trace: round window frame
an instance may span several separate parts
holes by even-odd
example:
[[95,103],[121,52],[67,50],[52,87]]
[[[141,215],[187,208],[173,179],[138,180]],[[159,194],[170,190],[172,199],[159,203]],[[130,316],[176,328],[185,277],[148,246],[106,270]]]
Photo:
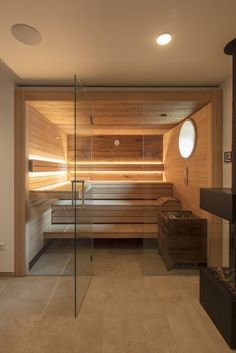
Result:
[[[197,143],[197,130],[195,122],[191,119],[189,118],[185,120],[182,123],[181,127],[179,131],[178,142],[178,148],[180,156],[185,160],[186,160],[190,159],[193,155],[195,151]],[[183,126],[186,122],[190,122],[193,128],[194,134],[194,139],[193,148],[189,156],[185,157],[181,154],[180,147],[180,143],[179,145],[180,140],[181,132]]]

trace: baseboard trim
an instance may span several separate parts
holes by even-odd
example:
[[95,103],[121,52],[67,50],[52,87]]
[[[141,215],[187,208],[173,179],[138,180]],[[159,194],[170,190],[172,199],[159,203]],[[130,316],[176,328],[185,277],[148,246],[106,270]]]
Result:
[[0,272],[0,277],[15,277],[15,272]]
[[29,263],[29,270],[30,270],[42,255],[47,249],[51,243],[52,240],[48,240],[50,241],[46,241],[48,242],[44,244],[44,245],[34,257]]

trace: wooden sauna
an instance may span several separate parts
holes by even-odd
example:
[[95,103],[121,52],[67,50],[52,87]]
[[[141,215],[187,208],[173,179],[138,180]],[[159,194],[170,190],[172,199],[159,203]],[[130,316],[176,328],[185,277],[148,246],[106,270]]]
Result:
[[[199,188],[210,186],[220,186],[221,181],[221,137],[219,131],[221,124],[221,93],[213,91],[186,92],[136,91],[108,91],[100,90],[87,92],[86,97],[81,94],[77,112],[78,120],[76,138],[74,133],[73,96],[71,92],[58,90],[21,90],[16,91],[16,104],[18,108],[16,115],[16,168],[21,171],[16,182],[16,209],[18,218],[22,217],[21,222],[16,218],[16,245],[18,242],[29,263],[42,251],[47,243],[53,239],[73,239],[74,235],[73,225],[75,221],[72,204],[72,179],[84,180],[84,194],[86,209],[81,210],[76,221],[79,232],[85,235],[88,230],[88,219],[92,220],[94,238],[158,238],[158,212],[166,211],[190,210],[198,216],[211,220],[213,216],[199,209]],[[193,156],[186,162],[178,153],[178,135],[182,122],[189,117],[195,122],[197,129],[197,145]],[[221,261],[221,233],[208,234],[208,244],[214,241],[215,251],[208,245],[208,262]],[[23,273],[22,256],[17,256],[18,273]],[[184,173],[188,165],[188,186],[184,181]],[[77,191],[79,196],[82,191],[80,185]],[[23,207],[22,198],[27,207]],[[20,187],[24,186],[24,193]]]

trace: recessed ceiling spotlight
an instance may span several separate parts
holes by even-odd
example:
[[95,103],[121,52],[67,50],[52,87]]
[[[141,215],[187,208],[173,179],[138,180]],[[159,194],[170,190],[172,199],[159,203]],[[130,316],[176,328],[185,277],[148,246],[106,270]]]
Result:
[[172,39],[172,37],[170,33],[164,33],[160,35],[159,35],[156,40],[157,44],[162,45],[166,45],[170,43]]
[[31,26],[24,24],[16,24],[11,27],[11,31],[14,37],[19,41],[25,44],[30,45],[39,45],[42,39],[41,35],[36,29]]

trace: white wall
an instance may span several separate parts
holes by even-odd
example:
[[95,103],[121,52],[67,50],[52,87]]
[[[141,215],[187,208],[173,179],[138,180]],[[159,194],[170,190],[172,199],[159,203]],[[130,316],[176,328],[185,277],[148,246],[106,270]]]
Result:
[[[232,150],[232,145],[231,147],[232,141],[232,77],[230,77],[220,86],[223,91],[223,152],[230,151]],[[223,265],[228,267],[229,261],[229,233],[228,222],[224,220],[223,227],[224,227],[223,232]],[[231,163],[226,163],[225,164],[223,160],[223,187],[231,187]]]
[[5,249],[0,251],[0,272],[14,272],[14,78],[12,74],[0,60],[0,172],[0,241],[5,242]]

